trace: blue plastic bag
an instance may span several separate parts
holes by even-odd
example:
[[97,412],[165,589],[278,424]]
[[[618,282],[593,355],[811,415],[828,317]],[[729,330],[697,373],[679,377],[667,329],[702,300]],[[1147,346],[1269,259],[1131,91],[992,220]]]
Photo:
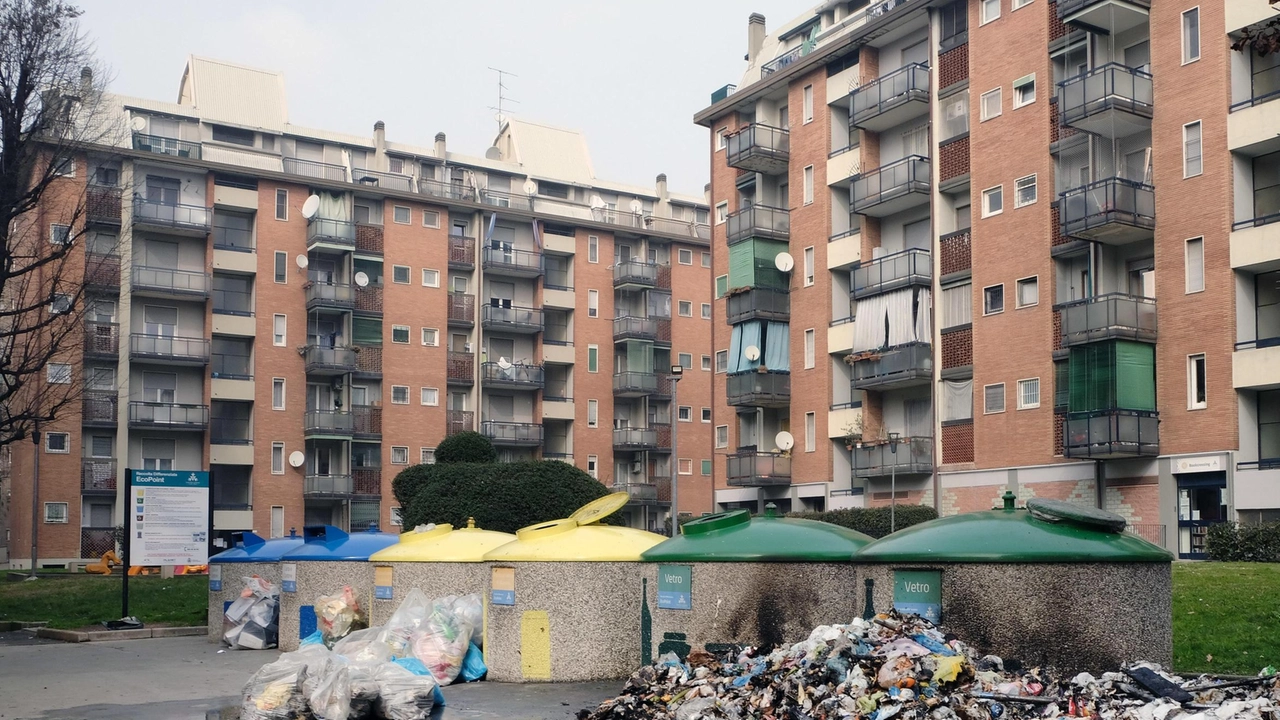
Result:
[[487,672],[487,666],[484,661],[483,657],[483,653],[475,643],[471,643],[465,656],[461,670],[460,677],[463,682],[473,682],[483,679]]
[[[422,662],[416,658],[410,657],[393,659],[392,662],[416,675],[423,676],[430,676],[430,672]],[[433,688],[433,701],[436,707],[445,707],[446,705],[444,696],[438,684]]]
[[320,630],[316,630],[316,631],[304,638],[300,642],[300,646],[305,646],[315,644],[323,644],[322,634]]

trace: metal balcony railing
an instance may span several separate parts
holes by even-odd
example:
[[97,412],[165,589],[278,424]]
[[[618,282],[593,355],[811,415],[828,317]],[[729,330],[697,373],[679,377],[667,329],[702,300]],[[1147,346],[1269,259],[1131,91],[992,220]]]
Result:
[[201,144],[177,139],[135,132],[133,136],[133,148],[140,151],[196,160],[201,159]]
[[115,391],[87,390],[82,395],[82,423],[87,426],[116,426],[118,417],[118,397]]
[[474,353],[457,351],[449,351],[447,355],[447,371],[446,375],[448,384],[463,385],[472,385],[474,381],[474,369],[475,357]]
[[84,458],[82,462],[82,492],[86,494],[97,493],[114,494],[117,486],[117,461],[113,458]]
[[247,380],[253,380],[253,369],[251,352],[247,343],[230,349],[230,352],[211,352],[210,357],[210,374],[212,378]]
[[789,210],[761,205],[750,205],[729,215],[727,219],[727,242],[732,244],[752,237],[785,241],[789,240],[790,232]]
[[914,436],[900,439],[895,447],[888,442],[872,445],[867,445],[853,450],[853,475],[857,478],[881,478],[893,475],[908,475],[929,474],[933,472],[933,455],[934,439],[930,436]]
[[212,211],[204,206],[165,203],[149,201],[139,196],[134,202],[134,223],[161,227],[176,230],[185,230],[201,233],[209,233],[212,227]]
[[643,340],[657,340],[657,322],[655,318],[628,316],[614,318],[613,325],[613,334],[615,342],[630,339]]
[[418,182],[418,193],[446,199],[474,202],[476,198],[474,189],[461,180],[442,181],[433,179],[421,178]]
[[730,486],[745,487],[758,487],[787,486],[791,484],[792,474],[790,453],[763,452],[751,450],[732,453],[727,456],[727,482]]
[[135,290],[158,292],[168,294],[209,296],[211,284],[211,273],[136,265],[132,269],[132,285]]
[[355,405],[352,407],[353,423],[353,434],[364,436],[380,436],[382,432],[382,410],[381,406]]
[[791,374],[785,371],[774,371],[760,372],[755,370],[726,375],[726,400],[729,405],[738,406],[789,408],[791,397]]
[[1074,127],[1111,138],[1120,137],[1149,128],[1153,112],[1153,79],[1150,73],[1115,63],[1109,63],[1058,83],[1058,106],[1061,124],[1066,127]]
[[880,294],[906,287],[916,285],[927,287],[931,286],[933,269],[931,252],[927,249],[917,248],[910,248],[873,259],[857,267],[853,274],[853,294],[856,299]]
[[618,262],[613,269],[614,286],[618,287],[626,285],[653,287],[657,284],[660,266],[656,264],[633,259],[629,259]]
[[355,292],[352,285],[343,283],[334,283],[312,280],[304,285],[305,290],[306,306],[309,310],[318,308],[355,309]]
[[878,131],[901,123],[928,111],[930,74],[928,65],[923,63],[911,63],[854,89],[850,101],[851,126]]
[[222,417],[215,414],[211,416],[210,425],[210,443],[221,445],[252,445],[252,437],[249,417]]
[[214,249],[250,253],[255,251],[253,232],[249,229],[227,225],[228,220],[215,214],[212,229]]
[[794,63],[809,53],[815,45],[807,41],[794,48],[766,63],[761,66],[761,74],[762,76],[774,73]]
[[129,405],[129,422],[131,427],[164,428],[183,430],[204,430],[209,424],[209,406],[201,404],[131,401]]
[[1156,299],[1115,293],[1074,301],[1061,305],[1061,346],[1065,347],[1116,338],[1152,342],[1157,340],[1157,310]]
[[309,345],[304,348],[304,362],[305,372],[310,373],[336,372],[340,373],[351,372],[355,370],[357,365],[356,351],[349,347],[328,347],[313,345]]
[[449,257],[448,262],[451,268],[469,269],[474,267],[475,257],[475,238],[451,234],[448,239]]
[[317,161],[285,157],[283,161],[284,172],[300,176],[339,182],[346,182],[347,178],[346,166]]
[[630,503],[650,504],[658,502],[658,487],[656,483],[646,482],[621,482],[615,481],[612,487],[612,492],[628,492]]
[[498,243],[489,243],[483,248],[482,257],[482,267],[493,272],[524,277],[530,277],[540,275],[543,271],[543,257],[541,252],[511,248]]
[[645,228],[648,216],[641,212],[634,212],[629,210],[605,207],[594,207],[591,209],[593,221],[629,228]]
[[726,138],[727,152],[727,164],[731,167],[768,174],[776,174],[786,172],[789,161],[789,130],[757,123],[753,123],[743,127]]
[[1068,412],[1064,423],[1064,456],[1072,458],[1100,459],[1130,457],[1153,457],[1159,455],[1159,423],[1158,412],[1116,409],[1085,412]]
[[543,426],[538,423],[498,421],[482,421],[480,433],[490,439],[495,445],[516,446],[541,446],[543,439]]
[[486,387],[521,389],[541,389],[545,383],[544,368],[539,365],[508,363],[505,368],[497,362],[483,362],[481,366],[481,381]]
[[402,174],[370,170],[366,168],[352,168],[352,182],[356,184],[406,192],[412,192],[414,182],[411,176]]
[[304,415],[304,433],[309,434],[332,435],[349,435],[353,434],[355,427],[353,412],[337,410],[308,410]]
[[99,185],[91,182],[86,186],[86,220],[90,223],[117,225],[121,224],[122,204],[122,188],[118,186]]
[[450,292],[447,296],[447,314],[449,325],[472,326],[475,321],[475,296],[463,293]]
[[912,155],[854,177],[852,189],[852,212],[881,218],[929,201],[931,183],[930,158],[917,155]]
[[304,496],[318,497],[323,496],[347,496],[353,494],[353,480],[351,475],[315,475],[307,474],[304,479]]
[[861,358],[856,354],[853,366],[853,389],[874,389],[885,390],[926,383],[932,379],[932,355],[930,343],[911,343],[864,354]]
[[315,217],[308,221],[306,238],[308,246],[320,243],[339,246],[350,249],[355,249],[356,225],[352,222]]
[[102,291],[114,293],[119,291],[121,279],[121,261],[119,255],[86,252],[84,279],[86,286]]
[[446,417],[446,435],[450,436],[461,432],[474,430],[474,411],[466,410],[448,410]]
[[119,323],[90,321],[85,323],[84,354],[86,358],[113,360],[117,359],[119,351],[119,336],[120,330]]
[[178,337],[154,334],[132,333],[130,337],[130,359],[141,360],[148,359],[187,363],[208,363],[210,358],[210,340],[200,337]]
[[648,428],[615,428],[613,432],[613,446],[615,450],[640,450],[656,448],[657,444],[657,435],[655,430]]
[[726,317],[727,323],[731,325],[749,320],[767,320],[781,322],[790,322],[790,296],[788,291],[764,287],[756,287],[728,296]]
[[504,329],[511,332],[540,332],[544,325],[544,314],[542,309],[513,306],[509,307],[501,307],[490,304],[481,306],[482,310],[481,319],[483,327]]
[[504,208],[510,208],[527,211],[531,211],[533,207],[533,198],[528,195],[511,193],[504,191],[491,190],[486,188],[481,191],[482,204]]
[[613,391],[615,396],[622,397],[637,397],[656,393],[659,385],[657,374],[647,372],[638,372],[628,371],[613,374]]
[[1127,242],[1139,235],[1149,235],[1155,224],[1154,187],[1127,179],[1113,177],[1096,181],[1083,186],[1069,189],[1062,194],[1059,205],[1062,233],[1067,237],[1077,236],[1102,241]]

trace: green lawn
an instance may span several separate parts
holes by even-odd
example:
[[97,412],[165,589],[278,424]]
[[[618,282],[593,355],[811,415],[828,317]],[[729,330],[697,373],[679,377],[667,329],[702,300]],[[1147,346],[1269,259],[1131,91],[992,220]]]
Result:
[[[0,620],[31,621],[47,621],[52,628],[75,629],[98,624],[102,621],[119,619],[121,612],[121,579],[119,575],[109,577],[80,575],[70,578],[53,578],[24,582],[0,582]],[[130,613],[147,625],[197,626],[206,624],[208,593],[208,578],[202,574],[165,579],[157,577],[139,576],[130,578]]]
[[1268,665],[1280,666],[1280,645],[1275,644],[1280,624],[1280,564],[1199,562],[1195,563],[1175,563],[1173,570],[1173,625],[1175,670],[1184,673],[1202,672],[1254,675]]

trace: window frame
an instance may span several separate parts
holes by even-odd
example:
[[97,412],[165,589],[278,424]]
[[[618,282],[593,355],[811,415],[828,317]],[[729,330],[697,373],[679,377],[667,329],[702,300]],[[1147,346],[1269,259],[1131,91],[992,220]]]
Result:
[[813,369],[816,364],[816,328],[806,328],[803,333],[804,369]]
[[700,462],[701,477],[710,477],[713,473],[713,460],[704,458]]
[[701,251],[701,267],[709,269],[712,267],[712,257],[711,253],[706,251]]
[[[400,325],[392,324],[391,343],[394,344],[410,344],[410,326],[406,325]],[[396,340],[396,333],[402,331],[404,334],[404,340]]]
[[[42,505],[42,524],[69,524],[69,503],[64,501],[45,501]],[[50,509],[61,505],[62,511],[61,519],[57,519],[55,514],[51,520]]]
[[[1181,65],[1186,65],[1200,60],[1202,56],[1202,41],[1200,6],[1197,5],[1182,12],[1180,18],[1180,39]],[[1191,38],[1188,33],[1187,20],[1194,13],[1195,25],[1195,36]],[[1193,56],[1188,52],[1188,42],[1188,41],[1194,38],[1195,52]]]
[[723,297],[727,294],[728,286],[728,274],[724,274],[715,277],[715,299],[719,299]]
[[[1003,105],[1002,86],[1001,86],[980,94],[980,123],[994,119],[1002,115]],[[990,115],[987,114],[987,104],[986,99],[991,96],[995,96],[998,101],[996,111]]]
[[435,453],[436,447],[426,447],[420,446],[420,464],[436,464]]
[[[1036,73],[1033,73],[1019,78],[1012,83],[1013,97],[1012,96],[1013,108],[1015,110],[1034,104],[1038,98],[1038,90],[1036,80]],[[1029,100],[1020,100],[1020,96],[1019,89],[1030,87],[1031,96]]]
[[[423,346],[430,347],[439,347],[440,341],[440,332],[438,328],[422,327],[421,330],[421,341]],[[434,340],[428,341],[428,333],[434,333]]]
[[[1004,283],[998,283],[982,287],[983,311],[984,317],[1002,314],[1005,310]],[[996,288],[1000,288],[1000,305],[999,309],[993,310],[988,310],[988,291]]]
[[289,191],[284,188],[276,188],[275,201],[274,216],[277,221],[283,221],[287,222],[289,219],[288,205],[289,197]]
[[[286,409],[287,401],[287,379],[283,377],[272,377],[272,410],[277,411],[282,411]],[[275,389],[278,383],[280,390],[280,404],[277,406],[275,401],[276,397]]]
[[[1016,385],[1017,391],[1016,406],[1018,410],[1026,410],[1037,409],[1041,406],[1042,398],[1042,386],[1040,377],[1026,378],[1018,380]],[[1036,400],[1033,404],[1024,402],[1025,398],[1024,387],[1028,387],[1031,382],[1035,382],[1036,392]]]
[[804,274],[803,283],[803,287],[810,287],[814,285],[816,281],[816,252],[814,246],[810,246],[803,249],[802,257]]
[[[406,265],[392,265],[392,284],[402,284],[406,285],[411,284],[411,267]],[[397,280],[397,274],[399,271],[403,271],[404,275],[404,280]]]
[[693,354],[688,352],[677,352],[677,363],[683,368],[687,370],[691,370],[693,366]]
[[[408,225],[412,224],[412,208],[408,206],[393,205],[393,223],[396,224]],[[407,214],[407,219],[403,221],[396,219],[396,212],[403,209]]]
[[[392,445],[389,449],[389,455],[388,460],[390,465],[409,465],[409,446],[404,446]],[[402,453],[403,459],[398,462],[396,458],[398,453]]]
[[729,128],[725,126],[716,130],[716,152],[717,152],[727,149],[727,137],[729,133]]
[[[717,350],[714,354],[713,367],[714,373],[718,374],[723,373],[727,373],[728,359],[728,350]],[[722,365],[721,361],[722,357],[724,361]]]
[[[49,243],[53,245],[65,245],[71,242],[71,226],[63,223],[50,223]],[[59,232],[63,233],[62,239],[58,240]]]
[[692,423],[692,406],[686,405],[679,405],[677,408],[677,422],[681,422]]
[[[430,407],[439,407],[440,392],[438,387],[420,386],[420,405]],[[434,393],[435,397],[434,403],[427,400],[429,392]]]
[[[390,404],[399,405],[410,405],[409,385],[396,385],[392,384],[390,388]],[[397,401],[397,391],[403,391],[403,400]]]
[[702,423],[709,424],[713,422],[712,407],[702,406],[700,412],[700,419]]
[[[1014,180],[1015,209],[1025,207],[1038,203],[1038,173],[1033,173]],[[1033,193],[1033,198],[1024,202],[1019,191],[1025,188],[1020,188],[1019,184],[1030,179],[1030,187]]]
[[599,373],[599,345],[593,344],[587,344],[587,373]]
[[[983,385],[984,401],[983,406],[984,410],[983,415],[1001,414],[1006,412],[1007,406],[1007,395],[1004,382]],[[989,405],[987,391],[992,388],[1000,388],[1000,406],[998,410],[992,410]]]
[[693,252],[691,249],[683,248],[677,248],[677,261],[679,265],[693,266]]
[[[1002,9],[1002,0],[979,0],[979,4],[980,26],[993,22],[1001,17]],[[994,1],[995,5],[995,14],[989,18],[987,12],[988,3]]]
[[809,411],[804,413],[805,433],[804,444],[805,442],[804,452],[809,453],[816,452],[817,443],[816,438],[816,411]]
[[[1204,174],[1204,150],[1203,121],[1199,119],[1182,125],[1182,150],[1184,179],[1198,177]],[[1193,173],[1189,172],[1189,165],[1191,158],[1188,152],[1188,129],[1195,125],[1198,134],[1197,143],[1198,155],[1195,160],[1199,166],[1198,170]]]
[[714,212],[715,225],[721,225],[727,223],[728,209],[728,201],[721,201],[715,205]]
[[[422,226],[425,228],[439,229],[441,226],[441,213],[436,210],[422,210]],[[435,220],[434,224],[428,223],[428,218],[433,216]]]
[[[287,314],[281,313],[273,313],[272,338],[273,346],[279,347],[283,347],[287,346]],[[279,321],[284,332],[277,332],[277,321]]]
[[587,316],[590,318],[595,318],[599,317],[599,290],[589,289],[587,292]]
[[69,363],[49,362],[45,365],[46,369],[46,383],[53,385],[68,385],[72,384],[73,378],[73,366]]
[[[1021,309],[1039,306],[1039,297],[1038,274],[1015,280],[1015,310]],[[1021,294],[1021,287],[1030,282],[1034,282],[1036,287],[1036,298],[1035,302],[1023,304]]]
[[598,455],[589,454],[587,457],[587,465],[586,470],[587,474],[593,478],[598,480],[598,474],[599,460]]
[[[441,273],[438,269],[430,268],[421,268],[422,282],[422,287],[435,288],[439,288],[440,286]],[[434,283],[428,282],[428,273],[434,273],[435,277]]]
[[[271,463],[270,474],[275,475],[281,475],[285,474],[286,457],[285,452],[285,443],[282,441],[273,441],[271,444]],[[276,465],[277,449],[279,452],[279,458],[280,462],[278,471]]]
[[595,428],[599,427],[599,401],[595,399],[587,399],[586,412],[587,428]]
[[[1187,354],[1187,411],[1207,410],[1208,388],[1207,354],[1202,352]],[[1196,367],[1197,361],[1203,368],[1204,383],[1202,387],[1197,388],[1197,378]],[[1203,394],[1203,400],[1196,399],[1199,394]]]
[[712,320],[712,307],[711,303],[700,303],[701,319],[708,320]]
[[275,251],[274,256],[273,279],[276,284],[287,284],[288,272],[287,273],[288,255],[287,251]]
[[[1003,184],[986,188],[981,191],[982,215],[983,219],[1001,215],[1004,211],[1003,190]],[[1000,209],[993,211],[990,208],[990,197],[998,193],[1000,200]]]
[[[677,300],[677,313],[678,317],[682,317],[693,318],[693,311],[692,309],[693,305],[691,300]],[[687,312],[684,311],[686,306],[688,310]]]
[[[729,425],[716,425],[713,432],[714,449],[723,449],[728,447],[729,439]],[[720,437],[723,430],[723,442]]]
[[[70,454],[70,433],[66,432],[44,432],[44,452],[47,454]],[[53,449],[50,442],[54,436],[63,438],[63,449]]]
[[814,86],[811,84],[803,87],[802,92],[802,125],[811,123],[814,119]]
[[815,196],[815,173],[813,164],[804,167],[802,173],[803,195],[803,203],[805,206],[810,205],[814,202]]
[[[1204,292],[1206,288],[1206,280],[1204,242],[1204,236],[1199,236],[1184,240],[1184,294],[1189,295]],[[1200,266],[1199,285],[1193,289],[1191,271],[1192,267],[1191,260],[1191,249],[1195,243],[1199,250]]]
[[702,354],[700,358],[700,366],[702,371],[708,372],[713,369],[712,360],[712,356],[708,354]]
[[589,235],[587,239],[587,262],[591,264],[598,264],[599,260],[599,237],[595,235]]
[[[693,468],[692,464],[693,460],[692,458],[677,458],[677,471],[679,475],[693,475]],[[683,469],[686,465],[687,463],[688,470]]]

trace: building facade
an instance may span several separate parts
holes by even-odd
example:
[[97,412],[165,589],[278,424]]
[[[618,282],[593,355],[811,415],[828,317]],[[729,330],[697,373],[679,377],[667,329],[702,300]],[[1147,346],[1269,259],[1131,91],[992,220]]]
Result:
[[695,120],[711,130],[714,301],[716,506],[758,508],[767,501],[795,510],[907,502],[934,505],[944,514],[990,508],[1007,488],[1022,497],[1053,497],[1111,509],[1127,517],[1133,530],[1187,557],[1201,557],[1208,525],[1226,520],[1258,521],[1280,517],[1280,380],[1278,284],[1280,59],[1229,49],[1242,30],[1280,15],[1266,0],[1200,4],[1192,0],[885,0],[824,3],[769,34],[759,14],[748,19],[748,67],[740,83],[719,89]]
[[[476,157],[449,152],[443,132],[427,148],[392,142],[380,121],[369,138],[299,127],[288,123],[281,76],[213,60],[190,58],[176,103],[117,97],[122,145],[91,149],[72,162],[56,198],[84,198],[86,315],[83,346],[50,369],[47,381],[83,383],[82,400],[44,431],[39,450],[29,443],[12,446],[12,508],[31,508],[32,452],[40,452],[40,563],[53,565],[98,556],[115,546],[114,528],[123,524],[124,469],[210,470],[214,536],[224,541],[237,529],[277,537],[303,525],[327,523],[353,529],[400,524],[390,481],[410,464],[432,462],[435,444],[451,433],[475,429],[493,440],[504,460],[544,458],[568,461],[610,486],[633,493],[627,520],[636,527],[661,528],[669,511],[672,462],[680,474],[683,512],[710,509],[711,409],[709,228],[705,200],[668,192],[665,175],[647,189],[597,179],[581,134],[515,119],[505,120],[492,148]],[[11,548],[30,547],[30,511],[11,513]],[[38,211],[55,239],[69,210],[53,199]],[[669,375],[673,363],[686,368],[674,403]],[[13,551],[13,565],[30,564],[29,551]],[[671,454],[673,429],[678,432],[679,458]]]

